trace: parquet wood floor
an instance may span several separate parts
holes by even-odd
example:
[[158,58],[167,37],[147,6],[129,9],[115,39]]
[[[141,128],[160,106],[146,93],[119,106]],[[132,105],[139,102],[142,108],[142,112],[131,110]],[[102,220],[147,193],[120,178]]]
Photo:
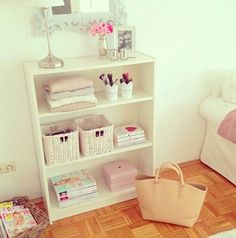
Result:
[[[156,222],[146,221],[142,219],[137,199],[127,201],[78,215],[57,221],[48,227],[41,238],[205,238],[210,235],[235,228],[236,228],[236,187],[216,172],[199,161],[200,160],[196,160],[181,164],[181,167],[186,181],[200,182],[208,185],[209,189],[206,199],[199,218],[194,227],[190,228]],[[163,176],[173,178],[177,177],[174,173],[167,171]],[[42,204],[37,204],[42,207]]]

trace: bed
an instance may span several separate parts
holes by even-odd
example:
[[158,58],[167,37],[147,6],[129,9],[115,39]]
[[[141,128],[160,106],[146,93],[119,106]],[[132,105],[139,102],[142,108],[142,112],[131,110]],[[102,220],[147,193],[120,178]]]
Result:
[[200,107],[200,111],[201,115],[205,118],[207,122],[207,126],[206,133],[200,157],[201,161],[222,175],[230,181],[236,186],[236,144],[233,143],[217,134],[217,131],[222,121],[228,113],[235,109],[236,109],[236,104],[227,102],[222,99],[222,97],[213,96],[209,96],[201,102]]

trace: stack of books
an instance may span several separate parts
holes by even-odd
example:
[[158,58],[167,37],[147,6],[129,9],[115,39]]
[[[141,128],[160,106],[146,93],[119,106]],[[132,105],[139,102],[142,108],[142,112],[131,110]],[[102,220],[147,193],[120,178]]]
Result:
[[13,238],[20,233],[24,232],[24,231],[33,227],[37,226],[37,224],[30,212],[28,208],[24,208],[23,206],[14,205],[13,201],[10,202],[0,203],[0,237],[7,238]]
[[132,125],[128,125],[114,128],[114,132],[113,138],[115,147],[123,147],[136,144],[145,142],[145,133],[143,129],[139,126],[135,124],[130,124]]
[[63,208],[74,205],[84,202],[86,202],[94,198],[98,197],[98,193],[97,188],[96,181],[87,169],[82,169],[84,170],[75,171],[71,172],[61,175],[53,177],[51,179],[56,197],[60,208]]

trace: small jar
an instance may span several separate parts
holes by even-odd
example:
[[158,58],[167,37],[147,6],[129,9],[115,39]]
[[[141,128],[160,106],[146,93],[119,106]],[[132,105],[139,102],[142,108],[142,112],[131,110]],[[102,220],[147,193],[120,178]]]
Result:
[[110,49],[109,52],[109,57],[111,61],[117,61],[118,59],[118,50],[116,49]]
[[121,50],[120,48],[120,56],[121,60],[127,60],[128,58],[128,50],[126,48],[122,48]]

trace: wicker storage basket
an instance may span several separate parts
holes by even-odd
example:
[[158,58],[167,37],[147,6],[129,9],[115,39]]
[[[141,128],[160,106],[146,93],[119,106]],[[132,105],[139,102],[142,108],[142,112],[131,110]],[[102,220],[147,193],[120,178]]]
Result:
[[[28,208],[31,214],[35,220],[37,224],[37,226],[33,227],[30,229],[25,230],[24,232],[20,233],[13,238],[39,238],[49,223],[48,218],[48,216],[32,202],[29,201],[28,197],[16,197],[8,201],[13,201],[17,202],[18,205],[22,205],[26,208]],[[3,201],[6,202],[8,202],[7,201]]]
[[43,135],[43,139],[44,149],[46,164],[49,165],[57,163],[70,161],[77,160],[79,157],[79,149],[78,132],[72,122],[67,121],[67,122],[60,123],[52,125],[47,125],[42,127]]
[[112,150],[113,146],[113,125],[106,119],[104,115],[92,115],[94,116],[82,117],[84,118],[75,119],[74,121],[77,126],[78,131],[79,129],[80,145],[80,149],[83,155],[86,156],[94,155],[108,152]]

